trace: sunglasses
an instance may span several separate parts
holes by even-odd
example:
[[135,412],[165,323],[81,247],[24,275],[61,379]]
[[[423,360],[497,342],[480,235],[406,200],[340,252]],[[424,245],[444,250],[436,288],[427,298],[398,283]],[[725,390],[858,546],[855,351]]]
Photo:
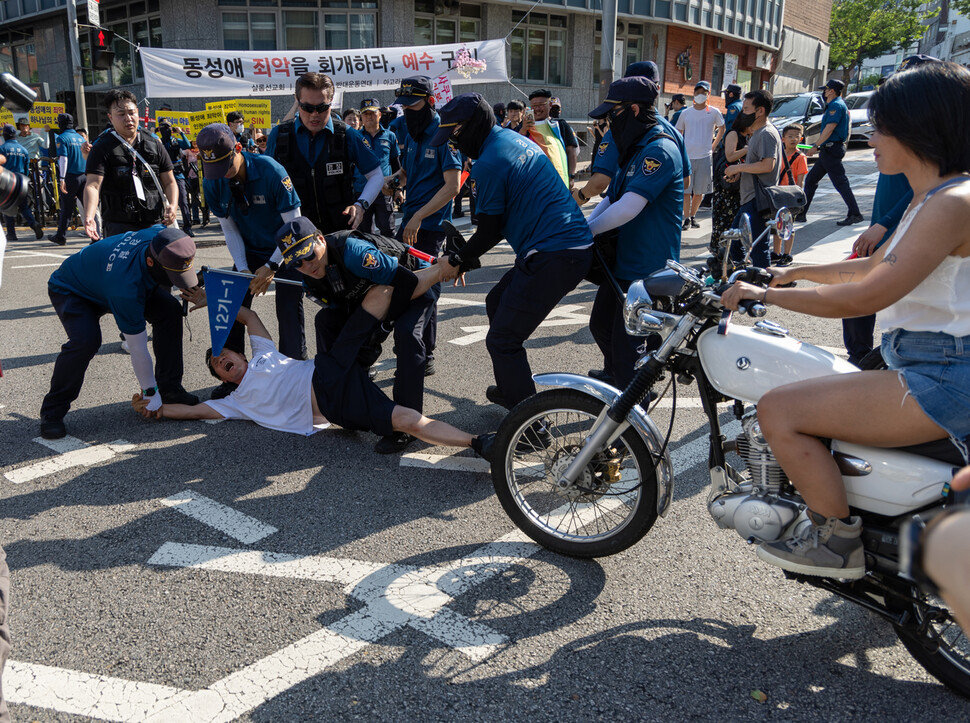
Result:
[[315,105],[306,103],[300,102],[299,107],[305,112],[309,114],[318,113],[323,113],[327,111],[331,108],[332,103],[323,103]]
[[609,111],[607,115],[607,121],[613,121],[620,115],[628,109],[628,106],[624,105],[620,105],[615,108]]

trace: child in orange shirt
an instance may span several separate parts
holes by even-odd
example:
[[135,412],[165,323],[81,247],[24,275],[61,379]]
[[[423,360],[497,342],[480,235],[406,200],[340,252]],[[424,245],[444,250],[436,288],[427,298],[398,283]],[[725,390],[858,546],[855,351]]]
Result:
[[[798,150],[797,145],[801,141],[804,129],[800,124],[794,123],[785,127],[782,134],[784,150],[779,185],[796,185],[803,188],[805,177],[809,171],[806,156]],[[772,264],[778,266],[786,266],[792,263],[791,251],[793,243],[793,237],[786,243],[787,247],[782,254],[780,237],[775,236],[774,241],[775,248],[771,260]]]

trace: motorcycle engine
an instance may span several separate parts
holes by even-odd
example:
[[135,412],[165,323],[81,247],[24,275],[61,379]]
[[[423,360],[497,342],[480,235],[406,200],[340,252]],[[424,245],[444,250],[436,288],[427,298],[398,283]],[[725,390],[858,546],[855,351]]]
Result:
[[749,473],[749,479],[728,482],[726,472],[719,467],[712,470],[713,491],[708,503],[709,512],[721,528],[734,529],[745,539],[759,541],[775,541],[782,538],[804,508],[803,502],[782,492],[782,485],[787,482],[787,477],[776,460],[761,431],[755,411],[750,411],[742,419],[742,433],[736,440],[736,451],[743,460]]

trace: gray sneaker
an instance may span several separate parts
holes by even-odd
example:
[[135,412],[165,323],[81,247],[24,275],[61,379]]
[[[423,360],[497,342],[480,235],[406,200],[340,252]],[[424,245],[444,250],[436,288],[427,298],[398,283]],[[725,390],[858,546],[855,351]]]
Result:
[[801,574],[846,579],[859,579],[865,575],[865,562],[864,549],[861,539],[861,517],[851,517],[851,524],[844,523],[838,518],[824,518],[810,510],[808,514],[812,524],[804,528],[799,535],[788,540],[762,544],[757,551],[758,558],[789,571]]

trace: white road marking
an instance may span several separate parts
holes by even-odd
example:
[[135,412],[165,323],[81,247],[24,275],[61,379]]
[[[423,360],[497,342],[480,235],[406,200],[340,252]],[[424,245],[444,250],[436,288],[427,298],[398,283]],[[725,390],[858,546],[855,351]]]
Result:
[[192,491],[187,490],[161,500],[162,504],[173,508],[185,515],[216,529],[245,544],[251,544],[277,532],[277,528],[273,527],[247,515]]
[[446,305],[465,306],[485,306],[485,302],[471,299],[467,299],[453,294],[442,294],[438,301],[438,306]]
[[490,463],[486,460],[475,457],[418,453],[403,454],[400,460],[400,466],[404,467],[427,468],[442,470],[481,473],[490,473]]
[[110,443],[91,446],[72,437],[66,437],[62,440],[44,440],[38,437],[34,440],[57,451],[53,443],[64,443],[59,446],[65,450],[57,456],[4,473],[7,480],[15,484],[20,484],[77,466],[89,466],[109,460],[118,454],[132,450],[136,446],[122,439]]
[[[706,464],[709,456],[710,434],[706,434],[688,443],[675,447],[671,453],[671,460],[675,473],[684,472],[701,463]],[[728,440],[741,433],[741,425],[739,421],[734,420],[721,426],[721,432]]]
[[59,267],[62,263],[47,263],[43,264],[35,264],[29,265],[13,266],[12,269],[23,269],[36,268],[55,267]]
[[[10,251],[6,256],[7,260],[12,259],[38,257],[48,257],[61,259],[62,261],[72,254],[59,254],[37,251],[26,251],[18,250],[16,251]],[[12,255],[16,252],[16,256]]]
[[[586,325],[589,321],[589,314],[580,312],[583,306],[576,304],[557,306],[538,327],[551,327],[575,325]],[[464,326],[460,328],[466,335],[448,341],[450,343],[461,346],[465,346],[475,343],[484,341],[490,327],[486,325]]]
[[852,252],[852,247],[858,236],[869,226],[865,221],[853,226],[843,227],[816,242],[804,251],[795,255],[794,262],[798,264],[825,264],[845,260]]

